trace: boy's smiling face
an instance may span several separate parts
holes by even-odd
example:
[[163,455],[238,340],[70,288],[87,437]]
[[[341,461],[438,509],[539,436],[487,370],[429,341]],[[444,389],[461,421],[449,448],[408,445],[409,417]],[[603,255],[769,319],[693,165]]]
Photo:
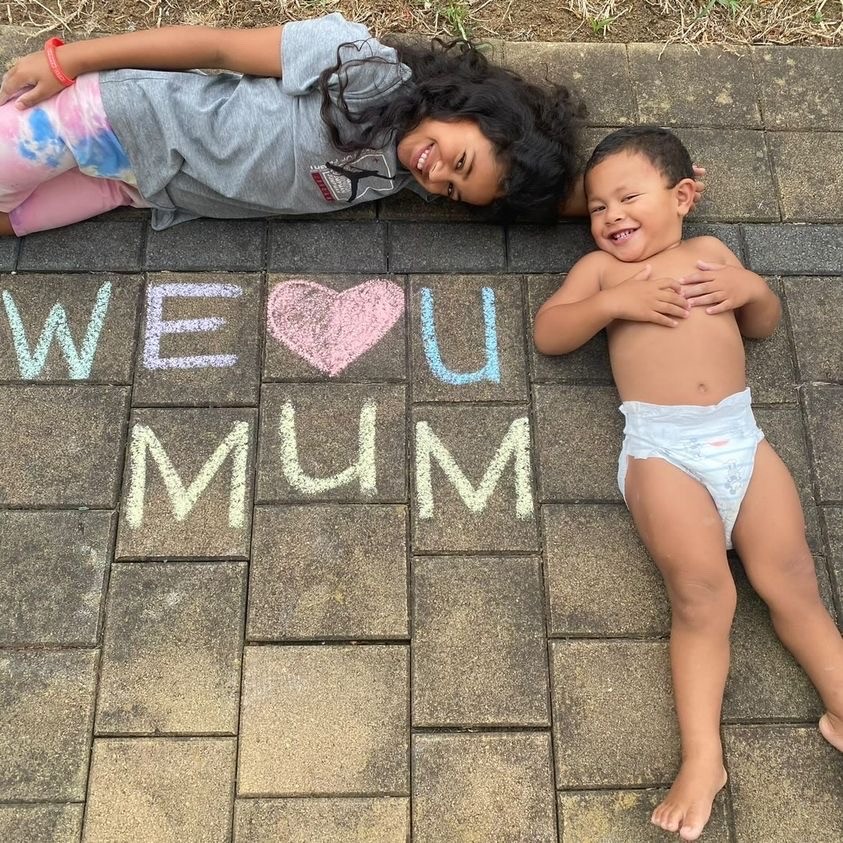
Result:
[[690,210],[693,194],[693,179],[684,179],[670,188],[666,178],[646,156],[637,152],[622,151],[606,157],[591,169],[585,177],[585,187],[593,237],[598,248],[625,262],[643,261],[679,243],[682,235],[682,220]]
[[448,121],[427,118],[401,138],[397,146],[397,155],[400,162],[428,192],[474,205],[487,205],[503,195],[501,184],[503,175],[493,145],[473,120],[463,119]]

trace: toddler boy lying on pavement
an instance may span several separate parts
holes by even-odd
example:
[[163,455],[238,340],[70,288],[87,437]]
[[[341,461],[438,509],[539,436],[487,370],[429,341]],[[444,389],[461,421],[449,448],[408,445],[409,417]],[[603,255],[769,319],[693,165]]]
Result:
[[729,663],[729,635],[737,597],[725,554],[733,545],[754,588],[768,605],[776,632],[815,684],[826,708],[818,727],[827,741],[843,752],[843,639],[820,599],[797,491],[788,471],[755,424],[746,383],[743,337],[766,338],[780,322],[781,304],[762,278],[746,269],[725,245],[712,236],[682,240],[682,223],[692,204],[694,192],[691,159],[679,140],[667,130],[642,125],[612,133],[598,145],[586,166],[585,185],[593,237],[599,249],[580,260],[536,315],[534,337],[538,351],[549,355],[569,353],[606,327],[612,370],[626,420],[617,481],[642,539],[664,577],[672,607],[671,664],[683,759],[672,789],[652,814],[652,822],[686,840],[697,840],[709,818],[714,797],[726,782],[719,728],[722,699]]

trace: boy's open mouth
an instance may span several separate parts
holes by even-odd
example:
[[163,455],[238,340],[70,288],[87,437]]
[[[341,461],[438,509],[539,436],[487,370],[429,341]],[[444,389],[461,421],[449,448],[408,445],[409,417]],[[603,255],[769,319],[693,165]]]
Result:
[[616,243],[622,242],[630,238],[638,229],[630,228],[615,232],[610,235],[611,240]]

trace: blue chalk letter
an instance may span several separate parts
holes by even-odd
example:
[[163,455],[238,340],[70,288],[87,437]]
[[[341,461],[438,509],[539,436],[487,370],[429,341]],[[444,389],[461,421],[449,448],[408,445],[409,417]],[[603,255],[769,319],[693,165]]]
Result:
[[436,377],[445,383],[452,385],[465,385],[485,380],[499,384],[501,379],[497,340],[495,300],[494,291],[486,286],[482,288],[486,364],[475,372],[461,373],[450,370],[443,363],[436,334],[432,290],[426,287],[421,289],[421,311],[423,347],[429,366]]
[[54,305],[44,325],[34,352],[30,353],[25,331],[19,312],[12,296],[6,289],[1,293],[10,327],[20,370],[21,378],[29,380],[37,378],[44,367],[54,334],[68,365],[70,379],[77,380],[87,379],[90,375],[98,342],[110,299],[111,283],[106,281],[98,290],[88,326],[82,343],[81,352],[77,350],[69,329],[66,311],[59,302]]

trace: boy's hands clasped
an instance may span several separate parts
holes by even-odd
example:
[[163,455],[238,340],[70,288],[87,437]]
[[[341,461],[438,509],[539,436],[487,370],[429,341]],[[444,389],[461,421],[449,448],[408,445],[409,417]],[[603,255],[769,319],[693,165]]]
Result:
[[680,320],[687,317],[690,311],[690,303],[682,294],[682,287],[676,279],[665,277],[651,280],[652,266],[648,264],[634,275],[617,285],[605,291],[605,296],[611,307],[612,318],[643,322],[650,322],[669,327],[676,327]]
[[706,313],[716,314],[738,309],[751,302],[766,291],[766,285],[760,277],[742,267],[698,260],[696,271],[679,279],[681,293],[692,307],[706,306]]

